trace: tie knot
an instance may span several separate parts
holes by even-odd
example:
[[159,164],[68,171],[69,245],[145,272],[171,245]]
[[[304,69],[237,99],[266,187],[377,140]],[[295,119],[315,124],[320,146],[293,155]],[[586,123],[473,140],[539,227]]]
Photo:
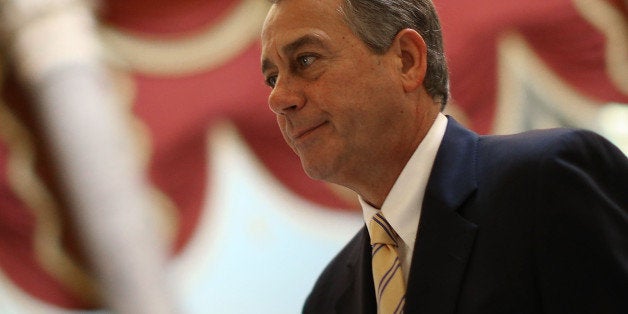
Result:
[[371,245],[378,244],[394,245],[395,246],[397,245],[396,240],[396,234],[394,230],[386,220],[381,213],[376,213],[373,217],[370,222],[370,227],[371,235],[370,233],[371,241]]

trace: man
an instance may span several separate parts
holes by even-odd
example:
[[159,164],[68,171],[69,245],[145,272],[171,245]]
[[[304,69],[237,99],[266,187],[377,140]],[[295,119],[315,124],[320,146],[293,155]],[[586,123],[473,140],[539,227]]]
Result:
[[[529,132],[510,136],[479,136],[440,113],[448,98],[448,80],[438,19],[430,1],[286,0],[273,3],[262,30],[262,71],[271,90],[269,103],[287,143],[297,153],[308,176],[349,187],[359,195],[366,224],[328,266],[318,280],[303,309],[305,313],[553,313],[628,313],[628,160],[616,147],[591,132],[564,129]],[[382,225],[388,239],[377,241]],[[391,263],[381,269],[383,259]]]

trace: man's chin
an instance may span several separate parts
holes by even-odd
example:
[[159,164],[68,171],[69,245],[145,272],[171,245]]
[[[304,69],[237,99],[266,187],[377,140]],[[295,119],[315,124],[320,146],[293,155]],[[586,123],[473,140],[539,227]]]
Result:
[[318,163],[314,163],[305,161],[301,158],[302,166],[306,174],[311,178],[315,180],[320,180],[327,181],[329,178],[329,170],[325,167],[320,164],[320,162]]

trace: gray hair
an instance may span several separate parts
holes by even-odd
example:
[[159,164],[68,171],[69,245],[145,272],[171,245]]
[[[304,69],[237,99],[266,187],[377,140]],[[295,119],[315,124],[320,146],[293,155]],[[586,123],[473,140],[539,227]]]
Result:
[[449,99],[449,79],[446,60],[444,53],[440,22],[431,0],[343,0],[341,10],[349,27],[374,53],[383,54],[388,50],[398,32],[406,28],[415,29],[423,38],[427,47],[427,67],[424,85],[428,93],[436,101],[441,103],[441,111]]

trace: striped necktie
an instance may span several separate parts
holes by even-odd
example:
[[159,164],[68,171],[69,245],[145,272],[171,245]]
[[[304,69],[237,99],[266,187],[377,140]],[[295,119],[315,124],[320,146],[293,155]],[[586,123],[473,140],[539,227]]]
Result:
[[405,284],[400,262],[396,249],[397,245],[396,240],[396,233],[381,213],[376,213],[371,220],[370,224],[372,252],[372,260],[373,276],[379,314],[402,313],[405,302]]

